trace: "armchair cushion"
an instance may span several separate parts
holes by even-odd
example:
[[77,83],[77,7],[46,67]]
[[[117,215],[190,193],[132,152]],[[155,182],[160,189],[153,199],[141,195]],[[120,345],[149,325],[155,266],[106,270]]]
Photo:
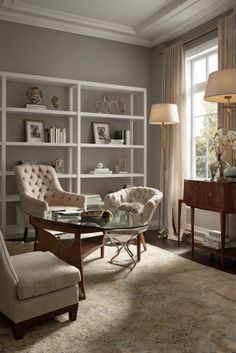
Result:
[[119,206],[119,209],[122,210],[129,212],[136,213],[142,213],[143,211],[143,204],[137,202],[133,202],[127,203],[129,202],[124,202],[123,204]]
[[22,300],[38,296],[44,294],[56,291],[60,289],[75,285],[82,279],[77,268],[73,266],[68,266],[68,264],[58,258],[50,252],[44,252],[38,251],[14,256],[10,257],[18,278],[17,289],[17,294],[19,299]]

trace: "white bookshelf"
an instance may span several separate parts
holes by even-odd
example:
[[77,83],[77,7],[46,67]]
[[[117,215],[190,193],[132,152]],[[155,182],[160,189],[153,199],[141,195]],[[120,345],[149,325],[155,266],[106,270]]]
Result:
[[[64,188],[70,191],[87,194],[100,193],[102,197],[108,192],[117,190],[125,184],[132,185],[146,185],[146,89],[142,88],[61,78],[6,72],[0,72],[1,89],[0,94],[1,138],[0,144],[1,156],[0,168],[1,190],[1,229],[5,234],[11,229],[9,234],[16,230],[17,226],[12,219],[8,220],[10,212],[15,213],[14,208],[19,202],[13,169],[20,160],[34,160],[42,164],[50,164],[52,159],[62,155],[65,163],[65,173],[57,174]],[[66,128],[67,136],[66,143],[32,142],[26,142],[24,134],[24,119],[29,120],[43,120],[46,129],[57,124],[62,128]],[[130,144],[95,144],[93,135],[92,122],[108,122],[112,134],[117,130],[130,130]],[[107,112],[96,112],[95,101],[104,95],[114,100],[121,96],[126,104],[127,108],[123,114]],[[26,99],[26,90],[33,86],[38,86],[43,93],[43,99],[42,104],[46,105],[48,109],[25,108]],[[89,170],[93,169],[101,161],[114,173],[97,175],[89,174]],[[115,163],[120,157],[127,160],[127,173],[122,174],[115,172]],[[50,97],[54,94],[59,97],[61,103],[59,109],[54,109],[50,103]]]

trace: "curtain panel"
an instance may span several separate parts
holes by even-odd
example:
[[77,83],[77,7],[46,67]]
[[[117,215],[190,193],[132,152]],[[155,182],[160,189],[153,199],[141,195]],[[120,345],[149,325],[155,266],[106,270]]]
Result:
[[174,211],[174,218],[177,219],[177,211],[178,199],[183,197],[183,180],[186,176],[186,139],[185,106],[185,56],[182,42],[179,42],[164,49],[163,58],[163,69],[162,92],[162,103],[168,103],[177,104],[178,108],[180,123],[175,125],[166,125],[165,127],[166,131],[165,152],[162,143],[161,157],[160,186],[164,193],[162,220],[162,226],[169,229],[169,238],[175,238],[172,231],[172,216]]
[[[233,13],[223,18],[218,21],[218,59],[219,63],[218,65],[219,69],[230,69],[236,67],[236,12],[235,9]],[[227,112],[223,104],[218,104],[218,127],[223,127],[225,134],[230,130],[236,130],[235,119],[235,111],[227,118]],[[232,151],[233,150],[229,149],[224,152],[224,159],[228,161],[232,166],[234,159]]]

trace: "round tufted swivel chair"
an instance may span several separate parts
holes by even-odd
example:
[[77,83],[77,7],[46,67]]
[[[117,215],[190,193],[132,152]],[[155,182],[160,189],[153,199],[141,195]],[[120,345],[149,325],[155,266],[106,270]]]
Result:
[[14,168],[16,180],[19,193],[22,210],[26,216],[25,219],[25,224],[24,241],[26,241],[29,224],[29,215],[32,214],[40,216],[43,216],[45,211],[49,211],[51,206],[76,207],[84,209],[85,207],[85,197],[77,194],[64,191],[61,186],[54,168],[48,165],[19,165]]
[[[137,187],[132,187],[120,190],[106,195],[104,199],[104,205],[106,209],[114,210],[118,209],[134,213],[142,213],[145,221],[149,225],[155,211],[157,207],[163,199],[163,194],[158,190],[153,188],[147,187],[143,187],[139,186]],[[144,232],[147,230],[148,226],[146,226],[141,228],[130,231],[116,231],[112,232],[112,231],[107,232],[107,235],[111,242],[116,245],[118,244],[117,248],[118,248],[116,255],[112,259],[118,256],[122,248],[125,248],[128,253],[135,263],[134,257],[132,253],[129,248],[130,241],[138,237],[142,242],[146,251],[146,245],[144,236]],[[137,254],[138,262],[140,259],[140,245],[137,240]],[[125,235],[124,242],[121,235]]]

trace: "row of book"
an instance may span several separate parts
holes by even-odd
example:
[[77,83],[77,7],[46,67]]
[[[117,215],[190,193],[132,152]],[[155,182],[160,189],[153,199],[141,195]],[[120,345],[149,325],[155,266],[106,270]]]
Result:
[[111,174],[113,173],[112,170],[111,170],[108,168],[95,168],[94,170],[90,170],[89,173],[92,174],[96,175],[101,174]]
[[57,143],[66,143],[66,129],[64,128],[50,127],[50,129],[46,129],[45,132],[45,138],[46,142]]
[[[219,231],[211,230],[213,231],[209,231],[209,233],[205,235],[205,236],[202,242],[202,245],[210,248],[218,250],[221,249],[221,232]],[[229,239],[227,236],[225,239],[225,248],[229,248],[234,247],[236,246],[236,239],[234,239],[234,241]]]
[[100,195],[101,194],[85,194],[86,200],[87,208],[93,207],[97,205],[101,205],[102,203],[102,199]]
[[42,110],[40,109],[44,110],[48,108],[44,105],[40,104],[26,103],[25,106],[25,108],[29,109]]

